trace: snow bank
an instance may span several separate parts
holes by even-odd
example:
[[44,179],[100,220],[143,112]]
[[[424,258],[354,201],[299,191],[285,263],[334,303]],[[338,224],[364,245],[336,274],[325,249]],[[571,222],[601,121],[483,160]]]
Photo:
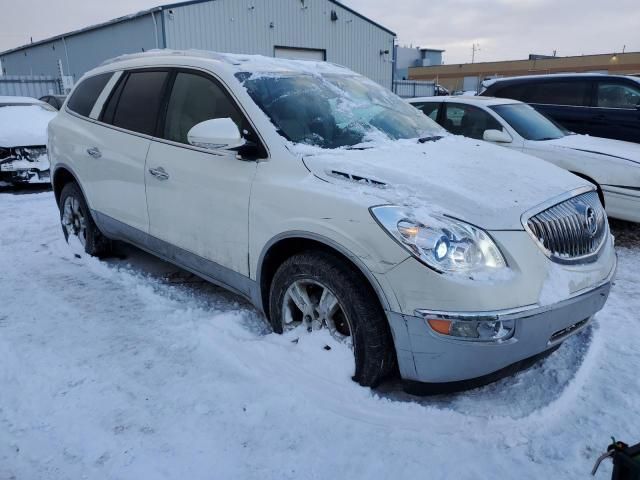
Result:
[[[0,478],[93,479],[204,479],[445,478],[466,479],[489,478],[586,478],[595,458],[608,444],[610,435],[637,442],[640,419],[635,413],[640,397],[636,366],[640,364],[637,285],[640,280],[640,247],[621,248],[618,278],[609,302],[591,328],[568,341],[546,361],[521,374],[468,393],[420,399],[405,395],[393,383],[375,392],[352,383],[349,352],[326,335],[271,335],[262,318],[239,298],[203,283],[175,285],[162,280],[173,268],[142,254],[104,262],[74,255],[63,241],[52,193],[24,196],[0,195],[3,214],[0,231]],[[596,478],[607,478],[611,470],[607,463]]]

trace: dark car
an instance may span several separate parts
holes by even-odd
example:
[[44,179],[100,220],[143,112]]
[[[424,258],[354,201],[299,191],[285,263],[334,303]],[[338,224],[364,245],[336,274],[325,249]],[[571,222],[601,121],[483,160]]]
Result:
[[40,100],[47,103],[53,107],[57,110],[61,110],[60,109],[64,103],[66,96],[64,95],[47,95],[42,97],[38,100]]
[[546,75],[509,78],[490,81],[481,95],[519,100],[530,104],[543,113],[573,132],[601,137],[640,143],[640,78],[624,76],[612,76],[600,74],[574,74],[572,75]]

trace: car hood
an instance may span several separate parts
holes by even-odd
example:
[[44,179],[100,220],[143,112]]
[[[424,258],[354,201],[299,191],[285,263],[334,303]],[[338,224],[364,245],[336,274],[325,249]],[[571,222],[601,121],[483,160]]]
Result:
[[5,147],[32,146],[39,146],[46,145],[47,141],[47,128],[49,121],[55,117],[56,113],[45,110],[37,105],[30,105],[28,106],[12,106],[0,107],[0,146]]
[[585,135],[569,135],[558,139],[541,142],[547,145],[563,149],[568,149],[598,155],[605,155],[629,161],[640,165],[640,144]]
[[371,204],[391,204],[407,206],[422,214],[447,214],[489,230],[522,230],[521,216],[526,211],[568,192],[590,184],[580,178],[542,160],[483,142],[448,135],[438,140],[420,144],[414,140],[387,141],[376,144],[374,148],[325,150],[298,145],[293,147],[302,156],[306,166],[317,176],[334,184],[349,184],[356,191],[372,195]]

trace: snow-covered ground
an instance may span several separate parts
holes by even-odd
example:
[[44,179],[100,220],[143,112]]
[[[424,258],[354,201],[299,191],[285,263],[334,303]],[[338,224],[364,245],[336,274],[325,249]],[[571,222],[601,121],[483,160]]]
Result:
[[[637,373],[640,362],[640,294],[640,227],[626,226],[619,236],[619,274],[608,304],[588,331],[567,341],[557,352],[532,369],[479,390],[449,396],[417,398],[403,394],[397,384],[386,385],[374,392],[350,381],[349,352],[326,335],[280,336],[270,334],[260,316],[245,302],[133,249],[122,249],[123,258],[106,261],[76,257],[63,240],[51,192],[22,195],[0,194],[0,479],[232,479],[523,478],[586,478],[597,455],[606,448],[611,436],[630,442],[640,441],[640,378]],[[607,463],[596,478],[607,478],[611,470]]]

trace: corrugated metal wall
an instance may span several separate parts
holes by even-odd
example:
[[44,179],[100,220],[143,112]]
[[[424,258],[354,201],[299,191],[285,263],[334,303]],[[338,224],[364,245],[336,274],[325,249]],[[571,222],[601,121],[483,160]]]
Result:
[[60,94],[60,85],[57,79],[51,76],[0,76],[0,96],[23,96],[39,98],[48,94]]
[[162,35],[161,14],[155,13],[157,28],[155,28],[151,14],[140,17],[128,19],[99,28],[80,32],[61,38],[2,55],[2,66],[7,75],[45,75],[58,77],[58,60],[62,60],[65,75],[72,75],[76,81],[85,73],[107,59],[127,53],[133,53],[156,48],[156,37],[158,41],[158,46],[162,47]]
[[[163,11],[167,48],[183,49],[194,48],[235,53],[260,54],[273,57],[275,46],[317,49],[325,49],[327,61],[344,65],[374,80],[388,88],[392,87],[393,51],[393,35],[353,13],[327,0],[213,0],[208,2],[176,7]],[[337,14],[337,20],[332,21],[332,10]]]

